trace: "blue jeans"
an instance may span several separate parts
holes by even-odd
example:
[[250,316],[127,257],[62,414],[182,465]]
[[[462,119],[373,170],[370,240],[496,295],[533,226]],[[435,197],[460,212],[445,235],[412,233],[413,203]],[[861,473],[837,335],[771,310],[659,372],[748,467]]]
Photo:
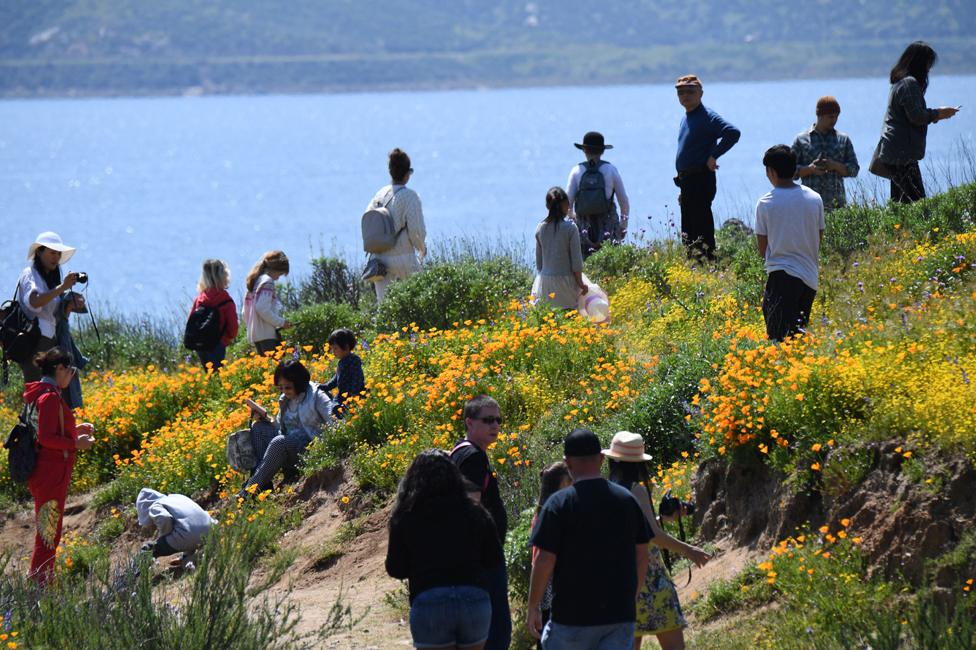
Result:
[[437,587],[425,590],[415,598],[410,610],[410,628],[415,648],[436,648],[456,645],[461,647],[472,646],[483,643],[487,638],[492,614],[490,598],[487,592],[480,588],[468,586],[455,586],[451,587]]
[[512,630],[512,623],[508,595],[507,569],[503,560],[500,565],[487,573],[487,585],[491,600],[491,624],[484,650],[508,650],[511,644]]
[[205,369],[208,362],[212,363],[214,370],[218,370],[222,365],[225,358],[226,348],[222,343],[218,343],[216,347],[210,350],[202,351],[198,351],[198,356]]
[[572,626],[559,624],[550,621],[543,630],[542,637],[542,646],[544,650],[632,650],[635,636],[635,622],[631,622],[596,626]]

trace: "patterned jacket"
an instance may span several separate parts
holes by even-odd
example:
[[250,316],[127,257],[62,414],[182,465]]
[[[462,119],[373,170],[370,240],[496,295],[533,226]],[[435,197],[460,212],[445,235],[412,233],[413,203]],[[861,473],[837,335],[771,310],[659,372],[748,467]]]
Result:
[[[849,177],[856,177],[859,171],[859,166],[853,146],[848,135],[835,129],[825,134],[812,127],[798,134],[791,148],[797,159],[797,169],[809,165],[822,154],[825,157],[844,164],[847,168]],[[820,194],[826,211],[845,206],[847,202],[843,177],[829,170],[826,174],[819,176],[808,176],[801,179],[802,183]]]

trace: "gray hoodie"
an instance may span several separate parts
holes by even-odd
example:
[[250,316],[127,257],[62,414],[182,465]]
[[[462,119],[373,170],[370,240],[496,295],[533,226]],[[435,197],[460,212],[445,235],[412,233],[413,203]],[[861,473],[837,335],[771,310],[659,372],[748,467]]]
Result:
[[191,499],[181,494],[166,495],[148,488],[142,488],[135,500],[139,526],[146,526],[152,522],[159,532],[160,538],[164,538],[175,550],[187,552],[192,551],[201,544],[204,536],[216,522],[209,514]]

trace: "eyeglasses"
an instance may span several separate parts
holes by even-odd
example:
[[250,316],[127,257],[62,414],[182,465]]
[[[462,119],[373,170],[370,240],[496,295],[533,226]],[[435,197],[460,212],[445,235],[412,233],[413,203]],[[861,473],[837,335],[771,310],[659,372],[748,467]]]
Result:
[[495,424],[502,425],[503,421],[502,417],[498,416],[488,416],[484,417],[477,417],[472,419],[478,420],[488,425]]
[[697,88],[691,87],[682,87],[677,89],[677,94],[680,95],[694,94],[697,92]]

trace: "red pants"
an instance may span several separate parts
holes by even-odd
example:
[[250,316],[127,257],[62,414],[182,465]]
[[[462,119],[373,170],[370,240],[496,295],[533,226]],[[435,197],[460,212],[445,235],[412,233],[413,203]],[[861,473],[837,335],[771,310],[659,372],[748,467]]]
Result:
[[35,536],[34,547],[29,575],[39,584],[43,585],[52,577],[54,572],[56,551],[61,539],[64,508],[73,467],[73,461],[52,459],[39,457],[36,469],[28,481],[28,486],[35,503]]

